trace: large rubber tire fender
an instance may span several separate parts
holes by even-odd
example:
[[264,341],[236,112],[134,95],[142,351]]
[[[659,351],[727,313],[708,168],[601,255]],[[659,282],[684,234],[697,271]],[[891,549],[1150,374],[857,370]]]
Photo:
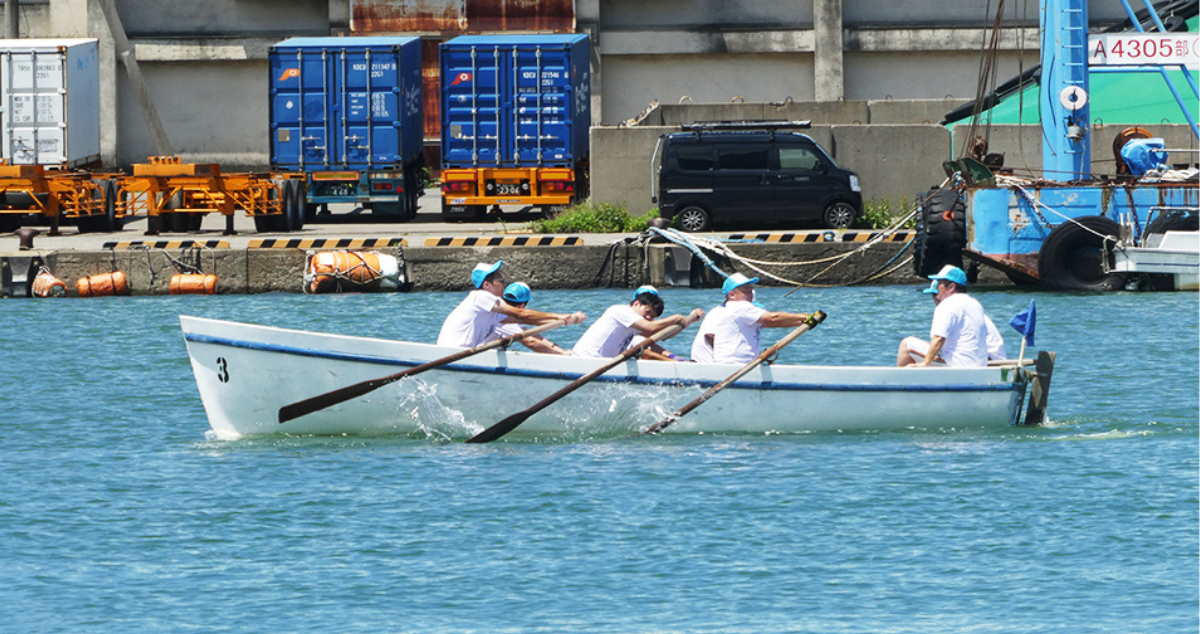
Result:
[[932,190],[918,196],[921,208],[916,229],[913,261],[915,274],[922,277],[934,274],[947,264],[963,268],[961,252],[966,245],[965,216],[965,203],[955,190]]
[[1124,289],[1125,276],[1115,273],[1105,274],[1102,258],[1111,258],[1111,244],[1119,234],[1119,227],[1116,222],[1101,216],[1084,216],[1062,223],[1053,229],[1043,243],[1038,260],[1038,273],[1043,285],[1051,289],[1066,290],[1111,291]]
[[1200,231],[1200,217],[1187,211],[1173,210],[1159,215],[1153,220],[1148,223],[1143,234],[1143,245],[1149,247],[1157,247],[1162,239],[1162,235],[1169,231]]

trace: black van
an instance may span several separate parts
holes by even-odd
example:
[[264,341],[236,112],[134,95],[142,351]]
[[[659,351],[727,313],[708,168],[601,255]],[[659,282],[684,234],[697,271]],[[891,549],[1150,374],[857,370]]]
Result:
[[729,224],[755,225],[816,223],[831,229],[848,229],[862,213],[862,196],[858,176],[853,172],[839,167],[817,143],[807,136],[785,130],[810,127],[808,122],[714,122],[682,126],[683,132],[663,135],[655,152],[657,181],[654,188],[660,216],[688,232],[704,231],[716,225]]

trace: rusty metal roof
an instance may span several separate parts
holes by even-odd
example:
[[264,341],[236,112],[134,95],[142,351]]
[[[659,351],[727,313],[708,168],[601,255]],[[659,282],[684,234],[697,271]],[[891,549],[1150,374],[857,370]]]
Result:
[[575,31],[574,0],[351,0],[351,31],[356,34],[409,33],[438,34],[444,37],[452,37],[460,34],[511,31],[569,33]]

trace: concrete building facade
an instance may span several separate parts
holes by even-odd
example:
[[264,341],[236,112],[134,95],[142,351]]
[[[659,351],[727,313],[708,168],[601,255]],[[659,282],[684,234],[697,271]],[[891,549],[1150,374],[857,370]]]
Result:
[[[268,166],[267,50],[286,37],[394,33],[417,34],[433,43],[479,25],[511,24],[588,33],[592,37],[593,125],[615,125],[642,113],[651,104],[768,104],[803,119],[820,104],[845,104],[838,112],[862,110],[865,117],[826,121],[831,124],[936,124],[936,115],[927,106],[887,109],[887,102],[913,100],[941,105],[963,103],[976,95],[980,55],[996,4],[985,0],[962,0],[952,3],[923,0],[545,0],[546,14],[521,23],[514,12],[525,0],[203,0],[185,3],[155,0],[20,0],[17,21],[21,37],[96,37],[101,47],[102,158],[106,166],[123,167],[161,152],[162,146],[119,49],[122,37],[127,39],[170,152],[192,162],[218,162],[228,169]],[[1037,0],[1009,3],[999,41],[998,76],[1005,79],[1038,61]],[[1094,28],[1124,20],[1120,0],[1093,0],[1088,7]],[[866,119],[867,102],[877,103],[878,121]]]

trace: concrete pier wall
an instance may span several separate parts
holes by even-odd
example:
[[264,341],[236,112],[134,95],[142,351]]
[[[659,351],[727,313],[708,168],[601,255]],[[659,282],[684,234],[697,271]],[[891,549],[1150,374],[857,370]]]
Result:
[[[403,258],[412,291],[461,291],[469,288],[469,273],[476,263],[503,259],[508,279],[525,281],[539,289],[634,288],[642,284],[717,287],[723,279],[684,249],[671,245],[630,243],[605,246],[549,247],[529,248],[513,247],[411,248],[395,252]],[[76,296],[75,283],[79,278],[119,270],[125,273],[131,292],[137,295],[167,295],[171,276],[181,272],[180,264],[191,265],[218,276],[219,294],[302,292],[306,252],[298,249],[255,249],[169,250],[137,250],[44,251],[40,253],[51,272],[67,284],[69,295]],[[805,281],[817,286],[922,284],[902,258],[909,254],[901,242],[884,242],[857,254],[828,270],[828,261],[782,266],[757,266],[782,279],[773,279],[743,263],[716,253],[707,253],[717,267],[727,273],[738,272],[763,278],[762,285],[789,286]],[[775,244],[733,244],[737,257],[760,261],[798,263],[819,260],[858,249],[862,244],[833,243]],[[1007,278],[981,270],[981,282],[1006,286]],[[0,258],[17,254],[0,254]]]

